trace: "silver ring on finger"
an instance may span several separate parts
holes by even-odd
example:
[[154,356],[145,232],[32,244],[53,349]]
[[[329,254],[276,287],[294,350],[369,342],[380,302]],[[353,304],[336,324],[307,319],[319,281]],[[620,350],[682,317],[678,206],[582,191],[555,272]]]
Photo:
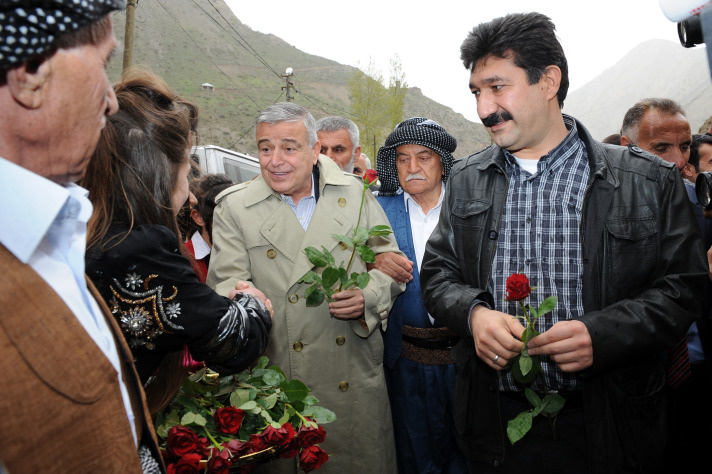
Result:
[[497,363],[500,357],[499,355],[495,355],[494,359],[493,360],[493,364],[497,365]]

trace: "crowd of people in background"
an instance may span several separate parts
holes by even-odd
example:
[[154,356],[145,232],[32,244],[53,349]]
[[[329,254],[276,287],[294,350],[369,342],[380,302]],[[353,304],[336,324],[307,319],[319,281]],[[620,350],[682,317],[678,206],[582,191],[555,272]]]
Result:
[[[634,97],[621,125],[610,123],[613,134],[598,142],[578,119],[561,112],[569,87],[567,60],[550,18],[538,13],[515,13],[473,26],[460,51],[477,112],[493,144],[467,157],[456,157],[457,138],[430,117],[407,117],[392,130],[372,162],[361,150],[358,125],[346,117],[328,116],[316,120],[306,108],[286,101],[268,106],[255,121],[255,138],[261,174],[247,182],[233,183],[227,175],[200,173],[193,156],[200,111],[147,69],[131,68],[112,86],[104,70],[116,45],[111,15],[125,6],[122,0],[8,0],[0,6],[0,195],[3,201],[0,251],[0,472],[169,472],[157,444],[154,421],[191,371],[207,366],[225,376],[248,369],[263,353],[290,378],[300,378],[337,417],[321,446],[331,458],[320,469],[326,473],[642,473],[701,472],[712,437],[712,413],[705,402],[712,391],[712,213],[699,198],[695,183],[712,171],[712,128],[694,134],[683,107],[671,99]],[[321,305],[309,300],[304,276],[316,269],[305,248],[321,249],[369,277],[362,284],[337,290]],[[353,258],[352,249],[339,239],[358,227],[391,229],[368,237],[371,258]],[[258,473],[296,473],[296,459],[279,459],[255,467]],[[540,376],[525,383],[515,372],[523,356],[535,358]],[[535,332],[519,317],[553,297],[557,303],[539,315]],[[514,298],[509,280],[512,275],[527,275],[526,295]],[[512,442],[510,421],[528,413],[525,435]],[[554,413],[540,403],[551,394],[564,401]],[[367,188],[374,167],[379,185]]]

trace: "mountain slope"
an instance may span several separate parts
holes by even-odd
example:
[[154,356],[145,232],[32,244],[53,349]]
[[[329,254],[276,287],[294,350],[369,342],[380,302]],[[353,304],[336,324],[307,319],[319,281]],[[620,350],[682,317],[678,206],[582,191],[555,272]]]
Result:
[[[259,112],[276,101],[284,101],[284,79],[280,76],[288,66],[294,69],[294,102],[308,108],[317,119],[326,115],[349,115],[348,82],[354,71],[353,67],[300,51],[274,35],[255,32],[238,20],[222,0],[154,0],[137,3],[133,64],[146,66],[164,78],[179,94],[196,102],[201,112],[199,132],[201,144],[214,144],[255,155],[253,124]],[[489,138],[482,125],[468,121],[460,114],[423,96],[419,89],[414,88],[407,93],[405,116],[426,116],[439,122],[456,136],[459,145],[456,156],[462,156],[480,150],[489,143]],[[114,16],[117,40],[123,44],[125,15],[122,11]],[[117,55],[109,70],[111,80],[119,80],[121,73],[121,56]],[[207,82],[215,86],[214,91],[201,90],[200,85]]]
[[620,131],[624,114],[632,105],[641,99],[651,97],[661,97],[676,100],[686,111],[693,133],[712,115],[712,83],[708,69],[705,49],[701,47],[690,49],[686,49],[676,43],[663,40],[651,40],[642,43],[612,67],[604,71],[585,86],[571,93],[565,103],[564,111],[576,117],[586,126],[596,139],[602,139],[609,135]]

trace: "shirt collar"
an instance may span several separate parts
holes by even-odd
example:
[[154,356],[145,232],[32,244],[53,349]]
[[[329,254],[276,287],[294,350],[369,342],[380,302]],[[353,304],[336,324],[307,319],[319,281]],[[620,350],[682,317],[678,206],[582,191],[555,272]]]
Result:
[[[308,196],[301,199],[315,198],[315,189],[314,176],[312,172],[311,179],[311,194]],[[291,196],[280,194],[281,197],[283,201],[284,201],[291,206],[295,206],[296,207],[293,200]]]
[[[582,142],[579,137],[576,122],[572,117],[562,113],[563,120],[568,132],[564,140],[560,143],[548,153],[542,156],[539,160],[547,162],[547,168],[552,169],[559,166],[565,162],[569,157],[573,155],[572,150],[581,144],[582,147]],[[507,150],[503,149],[505,158],[508,166],[518,166],[514,155]]]
[[88,191],[74,184],[62,186],[0,157],[0,175],[2,179],[0,190],[0,220],[3,224],[0,228],[0,242],[22,262],[27,263],[47,233],[54,221],[59,217],[73,218],[86,223],[92,214],[92,207],[87,197]]
[[[402,192],[404,200],[406,207],[406,212],[408,212],[409,206],[409,201],[420,208],[420,205],[413,199],[411,195],[403,190]],[[445,185],[441,183],[441,190],[437,204],[430,210],[439,208],[442,204],[444,195]]]

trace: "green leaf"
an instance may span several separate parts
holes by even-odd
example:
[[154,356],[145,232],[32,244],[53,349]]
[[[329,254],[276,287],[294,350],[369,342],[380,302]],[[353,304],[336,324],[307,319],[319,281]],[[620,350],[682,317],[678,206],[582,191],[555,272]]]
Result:
[[340,242],[343,242],[347,247],[352,248],[355,246],[354,240],[350,237],[342,235],[334,234],[332,234],[333,237]]
[[302,412],[303,416],[313,418],[316,423],[321,425],[322,424],[333,422],[337,420],[335,413],[328,409],[320,406],[308,406]]
[[269,369],[262,369],[266,371],[262,374],[262,379],[265,384],[269,386],[276,387],[280,385],[286,378],[282,373]]
[[529,304],[528,303],[525,307],[527,311],[532,319],[532,320],[536,320],[538,317],[539,316],[536,309],[532,306]]
[[193,424],[199,426],[206,426],[207,420],[202,415],[191,412],[187,412],[181,419],[181,424],[185,426]]
[[319,403],[319,400],[315,397],[311,395],[305,397],[304,401],[305,405],[310,406],[315,405]]
[[359,226],[356,231],[354,236],[353,241],[356,244],[361,244],[365,243],[368,239],[369,235],[369,231],[366,228]]
[[356,247],[356,251],[365,263],[375,263],[375,254],[372,249],[370,249],[367,245],[363,244],[358,244]]
[[525,345],[534,337],[539,334],[538,333],[538,332],[530,326],[527,326],[524,331],[522,335],[521,340]]
[[541,403],[541,399],[535,391],[529,388],[525,388],[525,396],[532,406],[535,407],[539,406]]
[[322,275],[322,283],[325,288],[331,288],[339,279],[341,274],[338,268],[330,265],[325,268],[325,269]]
[[541,413],[548,417],[554,417],[560,412],[563,407],[565,403],[565,399],[557,394],[547,394],[543,399],[541,404],[542,408]]
[[532,424],[533,416],[531,412],[527,411],[519,414],[513,419],[508,421],[507,430],[507,435],[510,442],[513,445],[527,434],[531,428]]
[[328,265],[328,257],[314,247],[308,247],[304,249],[304,250],[310,262],[315,266],[319,268]]
[[368,284],[370,280],[370,274],[367,272],[363,272],[356,277],[356,285],[362,290],[364,290]]
[[522,355],[519,359],[518,361],[520,369],[522,376],[526,376],[531,370],[533,365],[531,356],[526,355]]
[[368,233],[369,237],[376,236],[383,236],[391,234],[392,232],[391,228],[387,225],[376,225],[371,228]]
[[[287,379],[286,375],[282,369],[279,366],[273,365],[269,367],[269,369],[279,373],[280,374],[281,374],[285,381]],[[264,356],[261,357],[263,357],[266,359],[268,359]]]
[[322,252],[328,264],[333,265],[334,265],[335,261],[334,257],[333,256],[329,250],[324,246],[322,246]]
[[541,368],[538,358],[534,357],[531,358],[532,362],[532,366],[530,370],[526,375],[522,374],[520,368],[519,359],[524,356],[520,354],[515,357],[512,361],[512,374],[515,380],[520,383],[525,384],[531,383],[538,374]]
[[309,394],[309,388],[302,382],[298,380],[290,380],[292,381],[287,381],[280,384],[280,388],[283,392],[289,402],[293,403],[297,401],[301,401],[305,399]]
[[313,271],[310,270],[310,271],[305,274],[298,282],[301,283],[312,283],[319,280],[319,276]]
[[324,301],[325,297],[324,293],[321,288],[320,288],[315,285],[310,287],[305,290],[306,304],[308,306],[318,306]]
[[543,315],[552,311],[555,307],[557,303],[557,296],[550,296],[543,301],[539,307],[538,312],[539,317]]
[[236,389],[229,397],[230,404],[233,406],[238,407],[249,401],[250,391],[245,389]]
[[251,400],[244,403],[237,408],[244,410],[242,411],[249,411],[254,409],[257,407],[257,403],[253,400]]

